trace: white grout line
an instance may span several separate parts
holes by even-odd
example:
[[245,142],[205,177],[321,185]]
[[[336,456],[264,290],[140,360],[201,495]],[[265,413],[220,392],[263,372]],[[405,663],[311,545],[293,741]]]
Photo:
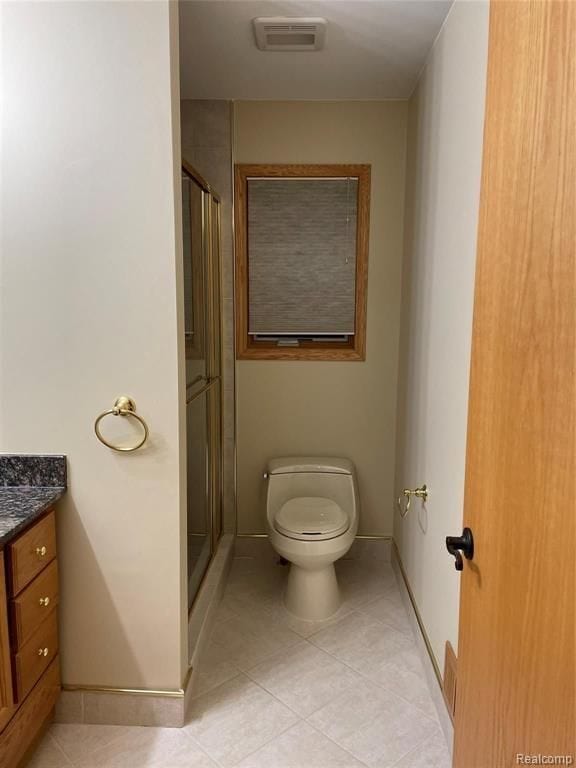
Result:
[[[318,628],[310,635],[302,638],[311,645],[326,653],[337,662],[342,664],[366,680],[371,680],[368,676],[359,671],[325,649],[315,644],[313,639],[315,635],[324,630],[335,626],[342,620],[349,617],[351,614],[358,613],[363,616],[362,609],[381,599],[387,594],[393,593],[401,598],[400,591],[395,581],[392,585],[381,594],[352,609],[334,622]],[[383,684],[379,682],[374,682],[378,687],[391,693],[418,710],[428,720],[437,721],[437,717],[432,717],[414,702],[408,699],[398,692],[387,687]],[[403,632],[396,627],[378,619],[372,617],[368,617],[377,624],[385,626],[402,636],[410,639],[414,646],[414,650],[417,651],[412,631],[408,632]],[[276,656],[285,653],[289,648],[281,649],[276,653],[266,657],[249,669],[253,669],[261,663],[272,660]],[[253,590],[249,594],[257,599],[257,590]],[[427,688],[427,682],[425,676],[421,677]],[[401,602],[400,607],[406,614],[404,606]],[[252,679],[247,669],[245,673]],[[389,663],[394,663],[392,657]],[[430,696],[432,705],[433,701]],[[267,691],[272,695],[271,691]],[[291,628],[286,624],[289,629]]]
[[[299,722],[303,722],[303,718],[297,714],[297,721],[292,723],[279,731],[274,735],[261,744],[253,751],[245,755],[236,762],[231,765],[228,762],[225,766],[213,756],[207,748],[201,745],[195,737],[189,734],[194,742],[199,744],[204,752],[216,763],[223,768],[231,768],[259,750],[284,733]],[[247,672],[241,672],[242,676],[262,690],[268,696],[272,697],[280,704],[295,714],[285,703],[279,700],[254,680],[248,676]],[[232,682],[229,680],[216,687],[218,688]],[[210,692],[213,692],[217,689],[215,688]]]
[[[416,745],[391,766],[389,768],[395,768],[404,760],[414,754],[424,746],[425,746],[426,742],[430,741],[436,737],[436,735],[432,735],[427,737]],[[450,756],[446,749],[446,755],[448,759],[447,766],[451,764]],[[443,738],[442,730],[439,727],[439,735]],[[433,766],[428,767],[430,768],[435,768],[436,764]]]
[[191,697],[190,702],[190,706],[192,706],[192,702],[213,691],[220,686],[230,682],[238,677],[239,675],[244,674],[239,668],[235,667],[236,672],[229,677],[222,681],[214,684],[209,687],[196,695]]
[[[250,677],[251,680],[278,701],[297,715],[299,719],[306,721],[314,714],[324,708],[329,702],[323,703],[307,715],[303,715],[277,696],[274,692],[264,686],[251,676],[249,672],[245,673]],[[312,648],[325,654],[342,666],[348,666],[330,654],[306,640],[301,641]],[[347,688],[338,692],[338,696],[344,693],[355,684],[356,681]],[[286,650],[279,653],[284,653],[291,649],[285,649]],[[264,660],[267,661],[271,661],[273,657]],[[355,674],[359,674],[354,670],[350,670],[355,672]],[[251,669],[254,670],[256,666]]]
[[[312,724],[306,721],[308,725],[314,729],[318,733],[340,749],[348,754],[355,760],[359,763],[367,768],[369,768],[368,764],[361,760],[356,756],[348,749],[330,737]],[[303,765],[302,768],[306,768]]]
[[49,739],[56,748],[61,754],[66,762],[67,765],[74,766],[72,762],[51,732],[51,727],[47,734]]
[[[336,620],[319,627],[310,635],[303,636],[289,626],[287,622],[280,619],[278,623],[290,630],[300,638],[298,642],[264,657],[247,670],[242,670],[232,663],[238,672],[226,680],[208,689],[198,696],[196,700],[208,695],[213,695],[217,689],[230,683],[241,675],[258,687],[277,702],[291,711],[297,719],[287,727],[283,728],[260,745],[254,750],[241,758],[235,765],[262,749],[299,723],[305,722],[317,732],[361,763],[363,762],[343,746],[309,722],[311,717],[330,703],[323,704],[304,717],[253,678],[249,673],[262,663],[273,660],[277,656],[281,660],[290,650],[303,643],[322,652],[339,664],[349,669],[362,680],[366,680],[404,701],[419,712],[424,718],[439,725],[436,718],[431,717],[416,704],[378,682],[371,681],[369,677],[314,642],[314,636],[326,629],[330,629],[337,626],[339,622],[355,614],[371,620],[376,624],[385,626],[402,636],[412,639],[415,651],[417,651],[412,633],[410,635],[387,623],[363,613],[362,610],[391,593],[396,593],[401,597],[398,587],[394,585],[391,589],[387,589],[373,598],[350,609]],[[184,734],[197,748],[211,760],[224,768],[229,768],[228,764],[224,766],[184,727]],[[49,731],[49,737],[70,766],[74,765],[54,736]],[[421,747],[424,742],[432,737],[426,736],[401,757],[396,764]],[[247,592],[245,596],[253,599],[256,605],[258,598],[258,588]],[[126,726],[115,726],[119,728],[118,739]],[[274,614],[263,607],[263,612],[269,614],[272,619]],[[349,688],[338,692],[338,696],[344,695]],[[98,747],[90,753],[96,753],[104,747]],[[115,739],[103,746],[113,745]],[[169,730],[161,727],[155,730]],[[356,684],[351,682],[350,689]],[[225,623],[235,617],[230,617]]]
[[212,762],[219,766],[219,764],[207,751],[198,741],[198,740],[191,735],[188,731],[186,727],[179,729],[184,732],[185,737],[203,754]]
[[[274,736],[262,744],[256,749],[244,756],[238,761],[231,766],[226,767],[229,768],[233,768],[241,763],[242,761],[255,754],[269,744],[300,723],[305,722],[303,718],[300,717],[297,722],[292,723],[289,727],[284,728],[280,731]],[[305,768],[304,766],[301,768]]]
[[[377,681],[375,681],[367,675],[361,672],[353,667],[345,661],[333,655],[333,654],[319,646],[316,646],[336,660],[360,676],[363,680],[371,683],[381,689],[390,693],[416,709],[428,720],[439,724],[437,717],[432,717],[416,704],[395,691],[387,687],[383,684]],[[425,683],[427,684],[425,678],[422,678]],[[382,624],[382,622],[377,622],[378,624]],[[390,663],[394,663],[392,660]]]
[[96,755],[100,750],[104,749],[113,744],[127,731],[125,730],[131,728],[144,727],[142,726],[134,726],[107,724],[60,723],[62,724],[55,724],[64,729],[68,727],[75,728],[80,727],[81,729],[94,728],[101,728],[118,729],[118,733],[109,741],[102,745],[96,746],[87,753],[80,754],[74,759],[67,754],[63,746],[59,743],[56,735],[51,734],[52,738],[66,758],[71,766],[76,766],[80,763],[85,761],[89,756]]
[[[436,717],[431,716],[416,704],[395,691],[378,682],[372,681],[370,677],[360,672],[349,664],[315,643],[313,637],[325,629],[330,629],[337,626],[339,622],[355,614],[369,619],[377,625],[381,625],[387,627],[399,635],[412,641],[411,645],[417,650],[413,633],[403,632],[396,627],[366,614],[362,610],[389,594],[396,594],[401,598],[400,589],[394,584],[378,595],[352,608],[336,620],[316,629],[309,636],[303,636],[291,628],[287,622],[280,619],[277,623],[290,630],[300,637],[300,641],[266,656],[246,670],[239,669],[238,674],[200,694],[199,698],[208,694],[213,694],[216,689],[229,683],[241,674],[277,702],[291,711],[296,716],[297,720],[268,739],[251,752],[241,758],[235,765],[254,754],[281,736],[299,723],[305,722],[324,737],[358,761],[363,762],[343,746],[313,725],[308,721],[312,716],[330,703],[323,704],[304,717],[251,676],[250,672],[263,663],[273,661],[277,656],[279,662],[288,652],[299,644],[304,643],[324,653],[337,663],[346,667],[361,679],[371,682],[381,689],[399,698],[415,709],[425,719],[436,724],[441,729]],[[423,738],[418,744],[414,745],[396,761],[396,765],[408,755],[418,749],[428,740],[432,738],[429,734]],[[247,591],[245,598],[253,600],[256,607],[258,599],[258,588]],[[197,740],[191,737],[194,742],[215,762],[221,765]],[[263,607],[263,613],[269,615],[271,619],[275,618],[273,612]],[[344,695],[348,689],[338,692],[338,696]],[[406,613],[405,606],[401,603],[399,607]],[[422,680],[427,687],[427,680],[423,675]],[[350,688],[354,687],[355,683],[351,683]],[[389,663],[394,663],[392,657]]]

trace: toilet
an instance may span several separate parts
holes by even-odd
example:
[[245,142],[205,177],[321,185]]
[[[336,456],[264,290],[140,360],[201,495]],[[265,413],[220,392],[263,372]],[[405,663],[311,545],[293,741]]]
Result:
[[274,458],[268,463],[267,520],[269,540],[276,552],[291,563],[284,603],[288,611],[299,618],[307,620],[323,620],[333,615],[340,606],[340,598],[334,563],[350,549],[358,529],[359,501],[354,466],[350,460],[343,458],[309,457]]

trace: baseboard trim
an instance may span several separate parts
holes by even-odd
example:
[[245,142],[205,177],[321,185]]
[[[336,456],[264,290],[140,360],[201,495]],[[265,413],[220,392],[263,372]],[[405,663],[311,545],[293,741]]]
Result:
[[176,689],[172,690],[168,689],[155,689],[133,688],[135,689],[100,686],[82,685],[64,685],[61,690],[71,692],[80,692],[101,693],[119,695],[142,696],[149,696],[163,698],[183,698],[185,693],[184,689]]
[[56,710],[55,722],[111,725],[134,725],[141,726],[182,727],[185,723],[187,707],[192,695],[198,656],[208,643],[217,608],[223,593],[234,550],[234,534],[224,534],[219,541],[217,549],[203,581],[189,617],[189,642],[188,651],[189,665],[181,689],[152,689],[70,684],[64,685]]
[[395,541],[392,546],[393,551],[392,562],[397,565],[405,588],[409,598],[412,610],[416,619],[420,633],[425,644],[429,660],[432,665],[438,684],[442,690],[442,677],[436,660],[421,616],[412,590],[406,573]]
[[183,698],[191,678],[193,668],[189,667],[181,688],[179,689],[159,689],[137,688],[127,688],[107,686],[85,685],[80,684],[70,685],[61,685],[62,691],[77,692],[91,692],[121,695],[161,697],[172,698]]
[[452,721],[448,711],[444,696],[442,676],[436,660],[421,616],[395,541],[392,541],[392,566],[394,570],[404,604],[409,616],[428,684],[446,742],[452,755],[452,750],[454,730]]
[[56,706],[55,722],[60,723],[165,727],[180,727],[184,726],[185,708],[185,691],[156,691],[140,689],[125,689],[110,687],[87,687],[67,686],[62,692]]

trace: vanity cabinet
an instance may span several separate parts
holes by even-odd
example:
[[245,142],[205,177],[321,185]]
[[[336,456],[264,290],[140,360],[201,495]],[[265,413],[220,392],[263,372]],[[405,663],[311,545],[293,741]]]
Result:
[[0,551],[0,767],[12,768],[21,765],[43,731],[45,725],[51,718],[60,690],[58,647],[58,572],[56,554],[55,511],[50,511],[23,531]]
[[11,718],[14,712],[14,701],[11,668],[11,661],[9,640],[8,617],[8,605],[5,579],[3,577],[5,570],[4,552],[0,551],[0,731],[4,728]]

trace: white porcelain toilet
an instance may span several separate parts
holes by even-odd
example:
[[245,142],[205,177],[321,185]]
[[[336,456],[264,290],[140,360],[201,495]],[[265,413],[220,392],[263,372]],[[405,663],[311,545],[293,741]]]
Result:
[[340,598],[334,563],[348,551],[358,530],[359,502],[354,466],[348,459],[317,457],[289,457],[270,460],[268,467],[267,516],[269,539],[276,552],[291,563],[285,598],[286,608],[297,617],[308,620],[323,620],[334,614],[340,606]]

